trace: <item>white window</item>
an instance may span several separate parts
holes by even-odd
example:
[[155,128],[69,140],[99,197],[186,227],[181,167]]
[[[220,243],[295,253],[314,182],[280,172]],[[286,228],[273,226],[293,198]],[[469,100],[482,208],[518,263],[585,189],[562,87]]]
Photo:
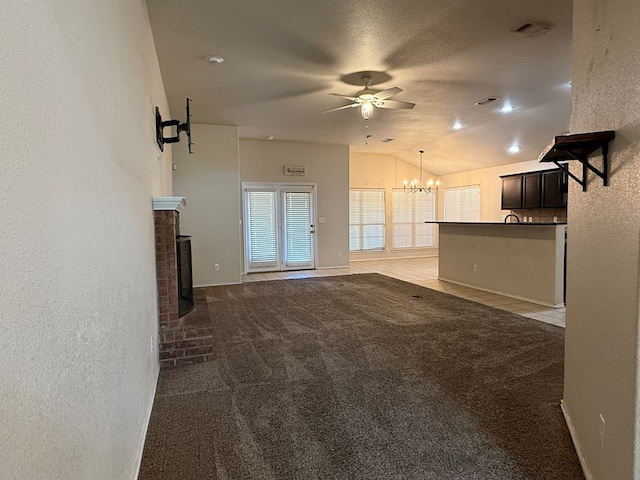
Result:
[[444,189],[444,221],[457,222],[480,222],[480,186],[478,185],[464,187]]
[[351,189],[349,193],[349,247],[350,251],[355,251],[384,249],[385,245],[385,192],[381,189]]
[[393,248],[427,247],[435,246],[435,225],[424,223],[427,221],[435,221],[435,199],[436,195],[419,192],[412,194],[405,193],[403,189],[393,189],[392,193],[393,215]]

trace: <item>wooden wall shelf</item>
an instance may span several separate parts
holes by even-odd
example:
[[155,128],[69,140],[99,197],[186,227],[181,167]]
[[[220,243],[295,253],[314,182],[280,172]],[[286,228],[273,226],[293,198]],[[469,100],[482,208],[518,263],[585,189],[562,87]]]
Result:
[[[608,142],[615,138],[615,131],[603,131],[588,133],[556,136],[551,144],[546,147],[539,157],[539,162],[552,162],[564,171],[570,177],[580,184],[585,192],[587,189],[587,171],[590,170],[603,179],[603,185],[608,187],[609,181],[608,154]],[[567,165],[559,162],[565,162],[572,160],[577,160],[583,165],[583,172],[582,179],[571,173]],[[601,171],[589,163],[589,155],[598,149],[602,149],[603,165]]]

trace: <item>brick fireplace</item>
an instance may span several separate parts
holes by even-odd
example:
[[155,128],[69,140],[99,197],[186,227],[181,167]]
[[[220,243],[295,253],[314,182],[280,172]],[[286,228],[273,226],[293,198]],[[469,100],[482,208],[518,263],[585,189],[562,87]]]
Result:
[[179,211],[187,205],[183,197],[157,197],[153,199],[155,230],[157,279],[159,315],[159,355],[161,367],[174,366],[213,360],[212,329],[206,309],[198,308],[197,304],[190,312],[181,317],[179,308],[181,297],[178,267],[177,246],[180,233],[179,220]]

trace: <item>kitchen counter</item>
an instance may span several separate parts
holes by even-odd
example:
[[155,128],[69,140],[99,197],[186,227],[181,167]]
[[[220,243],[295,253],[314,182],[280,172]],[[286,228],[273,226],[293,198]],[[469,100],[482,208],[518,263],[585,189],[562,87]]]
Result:
[[566,223],[442,222],[428,222],[439,224],[439,279],[555,308],[564,307],[564,264]]

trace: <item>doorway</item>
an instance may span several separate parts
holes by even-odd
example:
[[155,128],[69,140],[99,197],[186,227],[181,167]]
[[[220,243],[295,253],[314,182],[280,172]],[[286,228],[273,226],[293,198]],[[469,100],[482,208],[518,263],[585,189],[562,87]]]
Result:
[[244,252],[246,273],[273,271],[315,269],[315,185],[260,183],[243,183],[244,233],[245,245]]

